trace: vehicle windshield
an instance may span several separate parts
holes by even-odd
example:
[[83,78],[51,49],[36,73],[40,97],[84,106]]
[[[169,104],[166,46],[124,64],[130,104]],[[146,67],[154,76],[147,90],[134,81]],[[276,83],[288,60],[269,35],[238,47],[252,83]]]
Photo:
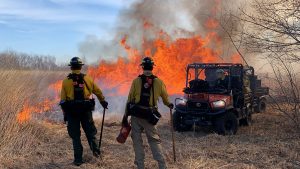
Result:
[[227,68],[209,67],[211,68],[190,68],[188,72],[188,74],[187,89],[191,92],[197,92],[216,93],[226,93],[228,89],[229,81],[229,69]]

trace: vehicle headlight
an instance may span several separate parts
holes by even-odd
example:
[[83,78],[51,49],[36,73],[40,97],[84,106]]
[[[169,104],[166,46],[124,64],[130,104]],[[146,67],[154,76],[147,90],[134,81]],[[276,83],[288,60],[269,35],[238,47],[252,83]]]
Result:
[[212,102],[211,104],[212,108],[217,108],[215,109],[221,108],[225,108],[226,103],[224,102],[226,101],[220,100],[218,101]]
[[177,106],[186,106],[187,102],[187,100],[185,99],[182,99],[178,100],[178,101],[176,105]]

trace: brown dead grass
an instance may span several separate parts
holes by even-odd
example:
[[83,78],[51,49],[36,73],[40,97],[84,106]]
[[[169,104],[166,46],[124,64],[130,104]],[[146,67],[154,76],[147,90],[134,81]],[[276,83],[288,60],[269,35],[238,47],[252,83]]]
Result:
[[[163,149],[169,168],[187,169],[210,168],[241,168],[245,169],[260,168],[300,168],[300,146],[299,135],[294,131],[287,127],[282,117],[269,111],[263,114],[258,114],[254,116],[255,123],[250,127],[241,127],[236,136],[220,136],[208,131],[199,130],[195,132],[176,133],[176,146],[178,160],[175,164],[172,160],[172,146],[171,137],[168,124],[167,117],[158,124],[162,141]],[[42,122],[36,125],[41,126],[46,130],[41,134],[43,139],[33,147],[31,153],[23,155],[18,155],[11,158],[1,158],[0,166],[7,168],[21,168],[25,169],[30,168],[46,168],[51,169],[68,168],[72,169],[79,168],[72,165],[71,163],[73,159],[71,141],[67,134],[65,125]],[[120,128],[118,124],[119,119],[108,117],[106,123],[104,130],[103,151],[103,160],[94,158],[88,148],[87,142],[84,136],[82,138],[84,146],[84,158],[87,162],[80,168],[94,169],[99,168],[110,168],[115,169],[134,168],[133,162],[134,158],[131,139],[129,138],[124,145],[118,144],[115,139]],[[157,168],[156,162],[152,159],[149,146],[145,143],[146,159],[146,168]],[[96,126],[101,126],[98,122]]]
[[7,70],[0,70],[0,114],[1,119],[0,126],[0,156],[9,157],[29,153],[33,147],[39,142],[40,133],[44,133],[47,129],[40,125],[38,125],[34,122],[31,121],[23,124],[19,124],[16,119],[18,111],[20,112],[25,102],[28,101],[31,103],[36,103],[43,96],[43,92],[46,87],[51,83],[56,81],[62,73],[61,72],[41,71],[29,71]]

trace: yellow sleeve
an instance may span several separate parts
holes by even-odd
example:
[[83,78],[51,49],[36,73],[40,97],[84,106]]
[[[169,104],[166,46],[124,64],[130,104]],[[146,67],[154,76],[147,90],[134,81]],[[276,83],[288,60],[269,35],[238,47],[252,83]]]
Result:
[[135,100],[134,101],[135,97],[134,99],[135,95],[134,97],[135,87],[135,80],[134,80],[131,85],[131,86],[129,93],[127,103],[130,102],[134,102]]
[[104,101],[105,99],[105,97],[104,97],[102,92],[100,88],[93,82],[92,81],[93,85],[92,91],[93,89],[92,93],[96,95],[99,100],[100,101]]
[[[134,98],[135,96],[134,95],[136,83],[135,80],[134,80],[131,85],[131,86],[128,96],[127,103],[131,102],[135,102]],[[124,116],[126,116],[128,112],[127,108],[127,104],[126,103],[125,112]]]
[[86,86],[87,84],[87,89],[92,93],[90,94],[95,94],[97,97],[99,101],[104,101],[105,99],[105,98],[101,90],[90,76],[86,75],[84,81],[85,79]]
[[62,101],[66,101],[66,93],[65,89],[64,80],[62,83],[61,95],[61,99]]
[[161,81],[161,96],[164,104],[167,106],[170,104],[168,97],[168,95],[165,84]]

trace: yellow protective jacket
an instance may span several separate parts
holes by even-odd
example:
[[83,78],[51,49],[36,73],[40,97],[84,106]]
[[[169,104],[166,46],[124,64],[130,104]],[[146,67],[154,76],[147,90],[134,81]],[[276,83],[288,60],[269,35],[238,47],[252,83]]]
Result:
[[[164,104],[167,106],[170,104],[168,97],[168,94],[165,85],[161,79],[157,78],[156,77],[153,81],[154,91],[154,102],[155,107],[160,96],[162,99]],[[142,84],[142,80],[139,76],[138,78],[134,79],[132,83],[128,98],[128,102],[138,103],[140,100],[141,90]],[[149,105],[152,106],[153,106],[153,95],[153,91],[151,88],[150,94],[150,98]]]
[[[86,85],[84,85],[84,97],[87,99],[89,99],[92,94],[92,93],[96,95],[99,100],[100,101],[104,101],[105,99],[100,88],[94,82],[91,77],[87,76],[84,76],[84,79],[86,83]],[[61,98],[62,101],[73,100],[74,100],[74,90],[73,83],[72,79],[71,79],[68,78],[64,79],[62,83]],[[72,70],[72,73],[80,74],[80,70]],[[87,87],[88,85],[88,89]]]

